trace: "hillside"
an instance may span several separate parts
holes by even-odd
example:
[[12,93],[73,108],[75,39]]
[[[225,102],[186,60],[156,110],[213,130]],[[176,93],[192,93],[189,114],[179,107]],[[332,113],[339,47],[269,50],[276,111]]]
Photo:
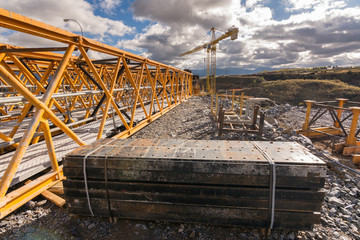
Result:
[[353,86],[342,82],[338,80],[328,80],[296,79],[290,79],[288,80],[266,81],[262,82],[257,86],[252,86],[245,90],[246,94],[250,96],[267,97],[277,102],[298,104],[298,103],[308,99],[315,100],[333,100],[340,97],[349,99],[353,101],[360,101],[360,87]]
[[[353,101],[360,101],[360,84],[350,84],[344,81],[337,79],[312,79],[310,75],[301,75],[305,78],[287,78],[290,77],[298,76],[298,74],[284,74],[284,77],[278,79],[266,80],[266,75],[243,75],[221,76],[217,76],[217,89],[220,90],[239,89],[244,88],[246,95],[257,97],[267,97],[280,103],[288,103],[297,104],[307,99],[316,100],[333,100],[338,97],[347,98]],[[345,73],[332,73],[337,75],[344,79],[350,74],[347,72]],[[205,79],[200,79],[200,84],[205,84]],[[352,82],[358,82],[360,78],[352,79]],[[359,73],[355,73],[350,76],[357,75]]]

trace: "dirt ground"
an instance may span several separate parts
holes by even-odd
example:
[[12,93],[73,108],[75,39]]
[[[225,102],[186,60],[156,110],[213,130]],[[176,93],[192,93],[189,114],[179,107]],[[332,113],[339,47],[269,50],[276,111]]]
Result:
[[[8,216],[0,222],[0,239],[266,239],[261,230],[241,227],[229,227],[187,223],[172,223],[160,221],[154,222],[150,221],[120,220],[112,224],[108,219],[85,217],[70,215],[65,207],[61,209],[40,197],[38,197]],[[210,102],[209,98],[197,97],[192,97],[134,135],[131,138],[186,139],[220,139],[217,134],[217,129],[209,109]],[[329,179],[326,184],[328,189],[325,191],[330,194],[334,189],[341,188],[342,184],[349,189],[350,199],[346,192],[342,198],[342,192],[338,193],[339,200],[344,201],[344,207],[352,204],[354,214],[344,220],[344,214],[339,215],[336,211],[341,208],[333,210],[330,199],[332,195],[327,196],[322,214],[322,224],[314,226],[314,230],[295,232],[289,231],[273,230],[268,239],[356,239],[359,235],[357,230],[360,217],[360,202],[352,199],[360,196],[358,180],[350,180],[342,179],[329,170]],[[253,137],[236,134],[229,133],[223,135],[221,139],[247,140]],[[284,137],[295,138],[289,134],[279,135],[279,127],[274,127],[266,134],[277,133],[279,140],[289,140]],[[346,173],[342,173],[345,178],[351,178]],[[329,216],[333,216],[334,221],[328,220]]]

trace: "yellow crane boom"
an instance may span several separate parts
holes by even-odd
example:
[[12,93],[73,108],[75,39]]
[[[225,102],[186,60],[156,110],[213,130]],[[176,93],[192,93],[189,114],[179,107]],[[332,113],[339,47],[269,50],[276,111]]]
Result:
[[[222,40],[226,38],[231,36],[231,40],[233,40],[237,39],[238,32],[238,28],[234,27],[230,28],[229,30],[219,37],[215,39],[215,29],[214,26],[211,30],[212,34],[212,38],[210,42],[197,46],[194,48],[188,51],[181,54],[180,57],[186,55],[194,53],[199,51],[203,49],[207,49],[207,76],[206,87],[209,92],[213,92],[213,94],[216,90],[216,44],[220,42]],[[209,55],[211,50],[211,70],[210,67],[210,60]],[[210,69],[211,71],[211,85],[210,82]]]

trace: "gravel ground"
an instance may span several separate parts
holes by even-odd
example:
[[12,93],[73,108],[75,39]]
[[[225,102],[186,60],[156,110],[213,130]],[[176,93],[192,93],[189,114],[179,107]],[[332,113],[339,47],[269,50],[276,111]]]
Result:
[[[66,207],[62,209],[38,196],[0,222],[0,239],[266,239],[261,230],[241,227],[227,227],[210,225],[143,221],[127,220],[119,220],[115,223],[110,223],[108,219],[73,216],[67,213]],[[268,239],[360,239],[359,229],[360,225],[360,186],[359,175],[355,175],[333,164],[328,164],[329,168],[325,187],[326,195],[321,214],[321,224],[315,225],[312,231],[301,231],[297,232],[273,230]],[[194,97],[175,108],[156,121],[135,134],[132,138],[193,139],[218,139],[216,126],[210,114],[209,107],[209,98],[199,97]],[[327,150],[319,149],[310,140],[295,133],[294,129],[300,128],[304,119],[305,107],[295,107],[287,104],[271,107],[266,112],[266,119],[273,125],[266,125],[263,140],[282,141],[296,141],[302,144],[321,158],[324,153],[334,158],[339,157],[330,154]],[[254,140],[255,136],[232,133],[225,133],[220,139]]]

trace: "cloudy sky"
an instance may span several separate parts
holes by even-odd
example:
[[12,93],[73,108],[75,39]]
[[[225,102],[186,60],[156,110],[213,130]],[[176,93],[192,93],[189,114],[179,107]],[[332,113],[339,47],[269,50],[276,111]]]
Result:
[[[204,73],[204,51],[179,58],[181,53],[210,40],[208,34],[211,27],[216,27],[218,37],[231,26],[239,27],[239,37],[236,41],[224,40],[217,46],[217,70],[218,74],[247,73],[266,69],[321,66],[327,65],[360,66],[360,1],[356,0],[196,0],[0,0],[0,7],[75,33],[80,34],[78,25],[72,22],[64,23],[63,18],[73,18],[82,24],[85,36],[155,60],[181,68],[197,69]],[[53,46],[54,44],[22,34],[16,33],[0,28],[0,42],[20,46]]]

